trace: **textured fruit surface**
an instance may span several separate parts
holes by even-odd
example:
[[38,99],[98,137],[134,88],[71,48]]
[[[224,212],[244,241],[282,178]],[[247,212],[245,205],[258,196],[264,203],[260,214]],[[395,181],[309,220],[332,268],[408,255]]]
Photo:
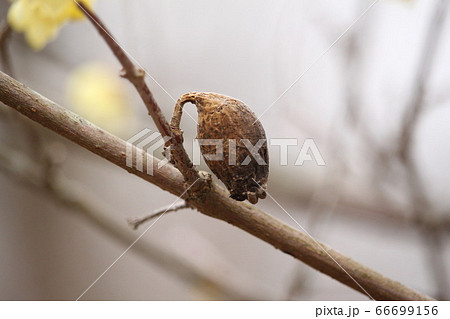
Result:
[[[269,170],[269,159],[265,131],[255,115],[242,101],[226,96],[214,93],[201,93],[193,92],[181,96],[177,103],[181,114],[182,105],[189,101],[197,106],[198,117],[197,138],[199,139],[201,152],[208,166],[215,175],[223,182],[230,192],[232,198],[239,201],[248,200],[252,203],[256,203],[259,198],[265,198],[265,193]],[[202,140],[214,140],[214,145],[205,145]],[[254,155],[248,149],[254,146]],[[216,144],[222,144],[222,148],[217,148]]]

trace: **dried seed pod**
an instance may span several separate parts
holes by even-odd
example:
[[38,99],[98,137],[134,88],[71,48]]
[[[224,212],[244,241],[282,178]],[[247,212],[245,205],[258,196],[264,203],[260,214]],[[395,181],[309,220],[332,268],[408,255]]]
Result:
[[253,204],[257,203],[258,198],[266,198],[266,188],[269,170],[269,161],[266,137],[263,127],[255,115],[243,102],[230,97],[214,93],[201,93],[193,92],[182,95],[177,102],[175,108],[171,123],[172,129],[177,132],[181,131],[179,127],[181,119],[183,105],[188,102],[195,104],[197,108],[198,116],[197,138],[199,139],[201,152],[208,166],[215,175],[223,182],[230,192],[230,197],[239,201],[249,200]]

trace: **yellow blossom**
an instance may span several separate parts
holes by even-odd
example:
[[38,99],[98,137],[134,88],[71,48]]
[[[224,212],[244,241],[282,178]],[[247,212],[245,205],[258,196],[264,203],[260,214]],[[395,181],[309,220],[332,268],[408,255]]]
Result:
[[[61,28],[66,22],[83,18],[83,14],[76,4],[73,0],[13,0],[8,12],[8,22],[14,31],[24,33],[28,43],[33,49],[38,50],[42,49],[48,42],[55,38]],[[78,0],[91,7],[94,0]]]
[[128,134],[130,129],[132,129],[134,119],[132,110],[130,92],[126,86],[126,82],[119,77],[117,72],[112,68],[100,62],[89,62],[77,68],[69,75],[66,87],[66,93],[69,104],[73,107],[74,111],[95,124],[115,134]]

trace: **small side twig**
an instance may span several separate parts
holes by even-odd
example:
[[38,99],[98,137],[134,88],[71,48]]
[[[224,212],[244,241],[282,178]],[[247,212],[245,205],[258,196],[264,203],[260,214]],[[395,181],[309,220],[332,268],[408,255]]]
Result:
[[134,229],[136,229],[142,224],[148,221],[163,215],[170,212],[175,212],[182,209],[186,208],[190,208],[190,207],[186,201],[184,201],[179,203],[163,207],[154,212],[150,214],[139,217],[132,217],[127,219],[128,224]]

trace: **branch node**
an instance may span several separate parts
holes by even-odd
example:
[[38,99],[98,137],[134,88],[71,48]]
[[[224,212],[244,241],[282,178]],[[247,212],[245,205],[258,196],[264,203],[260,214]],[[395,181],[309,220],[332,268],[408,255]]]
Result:
[[134,79],[140,79],[144,78],[146,73],[145,72],[142,68],[139,68],[134,66],[129,70],[125,69],[127,68],[122,68],[119,74],[120,76],[121,77],[129,80]]
[[142,68],[136,68],[136,66],[133,70],[133,76],[137,78],[144,78],[146,73],[145,72]]
[[[193,184],[187,192],[187,196],[188,200],[191,200],[197,202],[203,202],[207,194],[211,192],[212,188],[212,179],[211,174],[205,171],[199,171],[198,176],[198,180]],[[189,182],[187,181],[185,186],[189,188]]]

